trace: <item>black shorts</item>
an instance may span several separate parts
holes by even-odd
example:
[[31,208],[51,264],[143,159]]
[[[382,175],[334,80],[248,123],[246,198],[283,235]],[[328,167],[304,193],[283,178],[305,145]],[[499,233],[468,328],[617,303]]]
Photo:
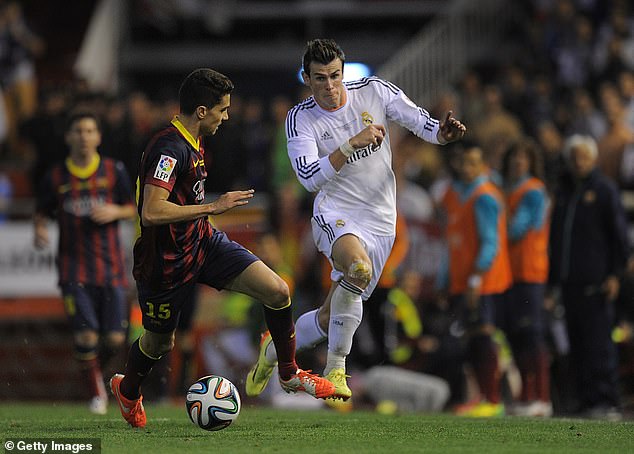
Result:
[[184,284],[170,289],[157,289],[153,288],[137,280],[138,297],[143,316],[143,325],[146,330],[159,333],[167,333],[175,330],[179,324],[179,319],[183,310],[189,310],[184,306],[193,305],[196,294],[195,289],[196,283],[204,284],[219,290],[224,289],[228,282],[243,272],[250,265],[259,258],[235,241],[229,240],[225,233],[215,230],[206,252],[205,262],[197,276]]
[[66,311],[74,331],[93,330],[101,333],[114,332],[124,332],[128,326],[126,290],[121,287],[105,287],[72,282],[60,284],[62,292]]

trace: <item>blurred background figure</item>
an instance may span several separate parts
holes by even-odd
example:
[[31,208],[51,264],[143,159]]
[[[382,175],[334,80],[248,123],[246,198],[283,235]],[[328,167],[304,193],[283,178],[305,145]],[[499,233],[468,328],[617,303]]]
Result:
[[551,416],[553,412],[550,395],[550,363],[545,340],[544,295],[548,272],[548,236],[549,222],[547,193],[542,179],[543,167],[540,151],[531,139],[525,138],[509,147],[503,159],[502,170],[508,215],[508,247],[513,283],[506,301],[497,317],[511,347],[521,378],[521,391],[518,403],[510,410],[513,414],[525,416]]
[[507,246],[507,227],[503,196],[489,178],[482,150],[479,146],[467,144],[461,154],[459,168],[459,178],[453,182],[443,199],[443,205],[447,218],[446,234],[449,254],[448,291],[452,306],[459,310],[466,337],[466,348],[465,359],[473,370],[477,382],[479,395],[472,401],[456,409],[458,415],[477,417],[490,417],[503,416],[505,412],[504,404],[501,399],[498,348],[493,339],[496,328],[496,308],[504,303],[512,279]]
[[37,98],[38,84],[35,70],[34,59],[42,54],[46,48],[44,42],[40,37],[33,33],[27,24],[20,3],[16,1],[8,1],[2,0],[0,4],[0,81],[2,88],[7,119],[8,140],[7,144],[11,154],[19,156],[22,149],[19,142],[19,126],[36,112],[37,105]]
[[97,117],[91,112],[76,112],[68,119],[65,138],[70,152],[64,163],[54,166],[39,187],[36,212],[34,216],[34,245],[40,249],[49,245],[47,218],[56,218],[60,231],[57,260],[60,286],[74,338],[75,355],[90,391],[89,410],[96,414],[106,414],[108,401],[102,371],[124,343],[128,325],[126,291],[127,281],[123,250],[119,234],[119,220],[135,218],[136,212],[128,177],[122,163],[100,156],[97,149],[101,142],[101,131]]
[[560,289],[570,341],[571,360],[578,404],[578,414],[593,418],[621,419],[621,404],[617,372],[618,362],[616,349],[611,336],[615,318],[614,302],[619,293],[619,279],[624,270],[629,251],[624,210],[615,184],[597,169],[598,149],[595,140],[588,136],[574,135],[565,141],[564,152],[569,168],[555,196],[550,237],[550,265],[549,284]]

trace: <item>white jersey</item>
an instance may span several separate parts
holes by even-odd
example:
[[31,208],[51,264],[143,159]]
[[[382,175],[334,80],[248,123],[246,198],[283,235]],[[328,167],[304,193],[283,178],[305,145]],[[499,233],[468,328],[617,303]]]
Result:
[[301,184],[310,192],[318,192],[314,202],[313,216],[325,213],[343,213],[363,226],[367,231],[377,235],[394,235],[396,220],[396,185],[393,171],[389,131],[380,146],[368,146],[353,153],[337,174],[327,157],[341,145],[370,124],[380,124],[388,128],[388,121],[394,121],[428,142],[437,143],[438,120],[431,118],[427,111],[417,106],[397,87],[391,83],[375,77],[343,83],[348,96],[345,105],[335,111],[324,110],[317,104],[312,96],[294,107],[288,112],[286,123],[288,153],[294,170]]

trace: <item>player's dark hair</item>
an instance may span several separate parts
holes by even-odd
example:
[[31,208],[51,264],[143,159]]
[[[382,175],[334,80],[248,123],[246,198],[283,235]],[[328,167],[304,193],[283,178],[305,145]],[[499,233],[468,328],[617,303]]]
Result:
[[231,93],[234,87],[232,81],[226,76],[214,70],[206,68],[199,68],[190,73],[183,82],[179,90],[180,112],[187,115],[193,114],[198,106],[204,106],[208,108],[212,108],[219,103],[223,96]]
[[95,123],[99,132],[102,132],[101,123],[99,118],[96,113],[89,111],[72,111],[68,116],[66,120],[65,130],[66,132],[70,131],[74,124],[79,121],[85,119],[92,119]]
[[303,71],[310,77],[310,72],[309,70],[311,62],[317,62],[326,65],[330,63],[338,57],[342,63],[342,71],[345,60],[345,55],[343,51],[333,39],[313,39],[315,40],[308,41],[303,59]]
[[541,180],[544,180],[544,167],[542,154],[536,142],[530,138],[526,137],[521,140],[511,144],[503,156],[501,168],[502,176],[507,179],[509,170],[511,157],[516,153],[522,151],[527,154],[529,161],[529,171],[530,175]]

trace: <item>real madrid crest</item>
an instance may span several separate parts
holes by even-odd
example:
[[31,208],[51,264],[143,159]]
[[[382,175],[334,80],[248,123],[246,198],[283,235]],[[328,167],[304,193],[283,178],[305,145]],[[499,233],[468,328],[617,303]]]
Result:
[[336,227],[340,228],[344,226],[345,226],[345,221],[340,219],[338,220],[337,220],[335,224],[336,226]]
[[363,112],[361,115],[363,124],[366,126],[373,124],[374,120],[372,116],[367,112]]

